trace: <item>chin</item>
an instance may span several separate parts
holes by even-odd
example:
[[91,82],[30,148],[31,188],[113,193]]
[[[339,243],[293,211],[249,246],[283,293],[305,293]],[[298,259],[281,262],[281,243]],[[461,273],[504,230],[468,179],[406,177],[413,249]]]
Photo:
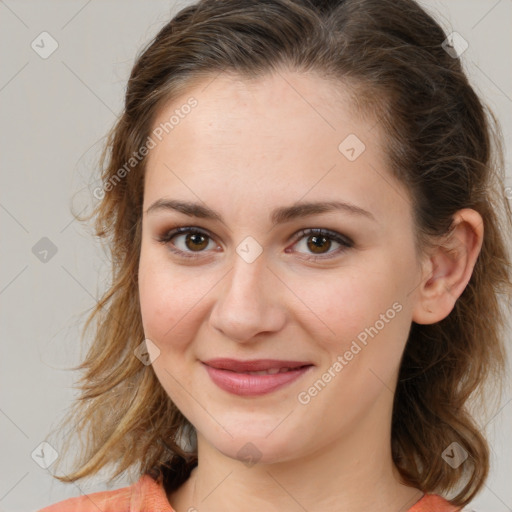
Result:
[[241,428],[239,424],[231,428],[225,427],[232,436],[222,429],[223,434],[219,435],[218,431],[203,435],[209,444],[224,455],[228,457],[239,461],[250,467],[256,463],[263,464],[271,464],[286,461],[297,457],[298,451],[303,444],[301,439],[294,440],[294,435],[299,434],[300,428],[289,431],[283,428],[279,433],[279,428],[272,432],[280,421],[276,421],[272,428],[257,428],[253,421],[252,425],[245,430]]

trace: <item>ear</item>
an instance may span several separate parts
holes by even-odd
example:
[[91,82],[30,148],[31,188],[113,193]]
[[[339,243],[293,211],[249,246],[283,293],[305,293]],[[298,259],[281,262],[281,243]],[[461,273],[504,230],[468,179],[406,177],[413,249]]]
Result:
[[484,229],[483,220],[479,213],[471,209],[461,209],[453,217],[452,227],[448,235],[440,239],[439,243],[422,264],[422,280],[420,285],[415,291],[416,299],[414,303],[412,320],[418,324],[433,324],[447,317],[453,309],[457,300],[463,292],[469,281],[482,246]]

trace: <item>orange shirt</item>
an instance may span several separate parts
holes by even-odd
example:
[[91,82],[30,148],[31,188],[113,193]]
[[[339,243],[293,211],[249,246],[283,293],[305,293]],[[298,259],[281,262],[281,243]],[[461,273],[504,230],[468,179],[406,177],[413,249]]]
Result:
[[[143,475],[138,481],[130,486],[110,491],[104,491],[67,499],[39,510],[38,512],[161,512],[175,512],[169,503],[162,483],[157,482],[150,475]],[[452,505],[439,495],[431,494],[426,494],[406,512],[455,512],[461,509]]]

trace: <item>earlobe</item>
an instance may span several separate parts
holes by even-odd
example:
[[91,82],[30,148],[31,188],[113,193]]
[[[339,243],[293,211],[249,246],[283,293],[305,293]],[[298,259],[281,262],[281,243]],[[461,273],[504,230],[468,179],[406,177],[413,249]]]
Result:
[[448,316],[453,309],[457,300],[463,292],[470,279],[483,243],[483,220],[479,213],[471,209],[464,209],[459,211],[454,215],[451,231],[439,240],[439,244],[431,253],[422,268],[423,275],[421,284],[416,291],[416,299],[413,309],[413,322],[420,324],[432,324],[442,320]]

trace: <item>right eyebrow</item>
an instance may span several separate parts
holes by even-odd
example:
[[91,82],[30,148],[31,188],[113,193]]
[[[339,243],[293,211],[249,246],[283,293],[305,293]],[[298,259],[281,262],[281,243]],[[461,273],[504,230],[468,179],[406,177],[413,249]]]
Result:
[[[356,205],[349,203],[337,201],[323,201],[319,202],[296,203],[295,205],[277,208],[272,211],[270,218],[273,225],[290,221],[295,219],[312,215],[324,213],[336,210],[344,212],[349,214],[362,216],[374,221],[377,221],[372,213]],[[189,216],[194,217],[215,220],[224,223],[222,216],[217,212],[206,206],[194,202],[173,200],[169,199],[159,199],[152,204],[146,211],[147,214],[160,210],[170,210],[177,211]]]

